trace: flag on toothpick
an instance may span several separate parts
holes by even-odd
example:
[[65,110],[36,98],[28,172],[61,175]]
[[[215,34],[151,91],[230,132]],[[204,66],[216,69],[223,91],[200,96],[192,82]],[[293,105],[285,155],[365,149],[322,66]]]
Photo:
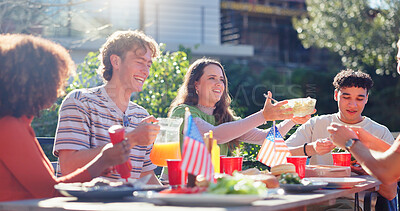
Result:
[[188,115],[185,135],[184,140],[184,144],[182,152],[182,161],[181,170],[189,173],[195,175],[203,175],[207,180],[211,181],[214,176],[214,170],[211,159],[211,155],[207,148],[203,139],[196,125],[193,120],[191,115]]
[[259,161],[263,163],[268,166],[272,167],[277,165],[282,164],[287,162],[286,159],[287,156],[291,156],[291,154],[287,146],[284,141],[284,140],[276,126],[275,127],[275,123],[271,128],[258,154],[257,159]]

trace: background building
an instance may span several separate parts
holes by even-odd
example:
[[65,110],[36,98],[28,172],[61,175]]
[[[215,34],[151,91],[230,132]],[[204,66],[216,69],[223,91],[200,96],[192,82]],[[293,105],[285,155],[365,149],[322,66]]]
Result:
[[48,27],[45,31],[45,35],[61,43],[71,50],[72,57],[77,62],[81,62],[86,54],[90,51],[96,51],[105,40],[108,35],[117,30],[138,29],[153,37],[157,42],[166,43],[166,50],[174,51],[178,50],[180,45],[191,49],[194,57],[200,57],[235,58],[251,65],[253,70],[266,66],[272,66],[283,71],[301,67],[309,67],[317,69],[323,68],[331,56],[327,51],[318,49],[304,49],[297,37],[297,33],[291,23],[292,18],[306,13],[305,0],[221,0],[205,0],[201,1],[191,0],[121,0],[117,1],[105,0],[88,1],[83,3],[66,0],[57,0],[61,4],[72,4],[65,9],[58,9],[58,23],[52,27]]

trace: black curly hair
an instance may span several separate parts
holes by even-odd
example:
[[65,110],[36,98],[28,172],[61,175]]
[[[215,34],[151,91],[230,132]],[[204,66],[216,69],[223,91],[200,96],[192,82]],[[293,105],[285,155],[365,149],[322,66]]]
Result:
[[355,71],[351,69],[345,69],[347,70],[343,70],[336,75],[333,82],[333,86],[334,86],[336,91],[338,91],[342,88],[349,87],[358,87],[363,88],[367,90],[368,93],[370,89],[371,89],[374,83],[369,74],[365,73],[361,71]]

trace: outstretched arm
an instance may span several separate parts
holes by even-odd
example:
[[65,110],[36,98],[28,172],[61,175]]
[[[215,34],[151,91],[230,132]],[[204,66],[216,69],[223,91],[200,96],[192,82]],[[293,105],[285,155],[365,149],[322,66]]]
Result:
[[194,122],[195,122],[199,130],[200,134],[203,134],[211,130],[213,131],[214,137],[218,142],[218,144],[222,144],[228,142],[241,136],[247,132],[251,130],[264,123],[265,121],[262,111],[260,111],[243,119],[241,119],[236,121],[228,122],[215,126],[212,125],[202,119],[198,117],[194,118]]
[[372,150],[380,152],[383,152],[389,149],[391,145],[382,140],[363,129],[364,128],[358,127],[349,127],[354,131],[355,131],[360,140],[364,143],[365,146]]
[[[379,152],[371,150],[361,141],[356,141],[350,149],[350,151],[352,154],[368,173],[378,178],[382,183],[387,184],[391,184],[396,182],[400,176],[400,168],[395,167],[394,164],[400,162],[400,135],[389,149],[384,152]],[[349,128],[343,125],[332,123],[328,128],[328,130],[331,134],[333,142],[344,149],[346,141],[352,138],[358,138],[355,132]]]

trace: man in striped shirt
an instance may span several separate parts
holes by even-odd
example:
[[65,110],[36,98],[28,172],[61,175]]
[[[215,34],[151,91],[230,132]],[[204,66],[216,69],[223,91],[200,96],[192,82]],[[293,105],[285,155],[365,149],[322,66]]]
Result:
[[[149,116],[148,112],[142,107],[130,101],[131,94],[142,90],[143,83],[148,77],[153,58],[159,55],[158,45],[153,39],[138,31],[117,31],[110,36],[100,50],[100,57],[102,64],[99,71],[105,81],[105,85],[93,88],[75,90],[67,95],[60,108],[58,126],[55,139],[54,154],[59,157],[59,165],[58,172],[65,175],[83,166],[95,157],[100,151],[104,145],[110,142],[108,128],[113,125],[121,125],[125,126],[126,136],[131,146],[130,160],[133,167],[131,171],[131,178],[136,179],[151,174],[150,184],[160,184],[153,171],[156,167],[150,160],[150,153],[155,139],[159,131],[159,126],[152,123],[157,121],[153,116]],[[107,177],[119,179],[120,175],[116,173],[108,173]]]

